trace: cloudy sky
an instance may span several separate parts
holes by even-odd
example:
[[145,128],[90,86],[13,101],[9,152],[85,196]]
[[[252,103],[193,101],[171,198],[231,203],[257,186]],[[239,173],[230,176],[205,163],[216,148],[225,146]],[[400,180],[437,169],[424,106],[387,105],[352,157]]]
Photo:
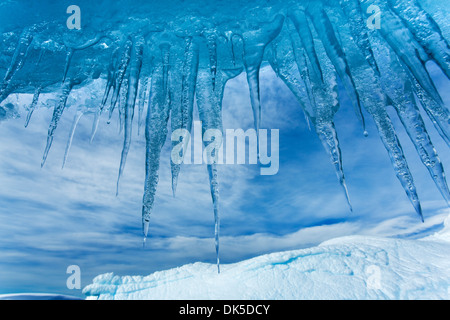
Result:
[[[75,107],[67,109],[56,132],[56,136],[45,166],[41,170],[40,165],[52,109],[42,106],[34,113],[28,128],[24,128],[25,108],[31,101],[31,96],[13,96],[6,101],[16,103],[21,118],[0,122],[0,293],[37,292],[62,293],[81,296],[81,290],[69,290],[66,286],[68,265],[78,265],[81,270],[82,287],[90,283],[96,275],[107,272],[123,275],[143,275],[188,263],[199,261],[215,263],[214,222],[206,165],[184,165],[180,174],[176,199],[172,196],[170,172],[169,143],[165,146],[161,160],[160,180],[146,247],[142,248],[141,215],[144,175],[144,154],[145,138],[135,130],[118,197],[114,196],[123,140],[115,118],[109,126],[103,117],[93,144],[88,142],[94,116],[88,114],[81,118],[65,168],[61,169],[62,162],[72,120],[76,112]],[[369,137],[365,138],[352,108],[345,102],[335,118],[341,145],[348,188],[354,211],[350,213],[329,159],[315,133],[309,130],[302,111],[292,94],[270,69],[263,69],[261,76],[262,113],[262,128],[279,129],[280,162],[278,175],[261,177],[258,165],[220,165],[221,263],[230,263],[271,252],[308,247],[334,237],[358,234],[415,238],[437,230],[449,211],[396,116],[391,113],[417,186],[424,212],[425,223],[421,223],[396,177],[387,154],[377,134],[372,121],[368,120]],[[224,128],[252,128],[253,122],[245,75],[241,75],[227,84],[224,101]],[[428,129],[446,169],[450,171],[450,151],[427,119]],[[445,101],[450,101],[449,82],[430,66]],[[75,92],[68,104],[82,103],[82,97],[92,93]],[[44,97],[42,101],[52,106],[52,97]]]

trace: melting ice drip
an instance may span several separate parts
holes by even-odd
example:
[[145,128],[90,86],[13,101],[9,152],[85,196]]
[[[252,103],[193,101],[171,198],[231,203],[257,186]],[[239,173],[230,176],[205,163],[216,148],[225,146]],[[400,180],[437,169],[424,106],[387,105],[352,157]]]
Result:
[[[13,93],[34,93],[26,121],[26,127],[42,93],[60,92],[59,102],[55,105],[42,162],[44,166],[56,130],[72,90],[88,85],[93,79],[106,79],[106,86],[101,102],[77,110],[64,158],[65,162],[78,121],[85,113],[95,113],[91,141],[96,133],[101,115],[107,112],[110,118],[117,108],[124,137],[117,187],[124,169],[130,146],[133,121],[137,104],[138,132],[144,125],[144,109],[148,103],[145,125],[146,150],[145,183],[142,211],[142,223],[145,243],[157,186],[160,154],[168,132],[169,118],[172,132],[178,129],[191,130],[195,97],[203,132],[209,129],[222,129],[222,101],[224,88],[228,80],[246,71],[255,129],[259,129],[261,118],[259,71],[261,66],[269,64],[295,95],[329,155],[351,210],[342,164],[342,157],[333,119],[339,108],[338,81],[342,83],[362,125],[362,132],[367,135],[362,109],[371,115],[397,175],[415,210],[423,221],[422,211],[412,176],[387,110],[389,105],[394,108],[442,196],[449,203],[450,197],[443,167],[425,127],[416,98],[445,142],[450,145],[450,116],[424,64],[432,59],[450,79],[450,47],[441,30],[447,23],[424,10],[439,7],[439,1],[395,0],[350,0],[330,1],[310,0],[237,1],[145,1],[77,1],[83,15],[82,30],[68,30],[65,24],[65,2],[60,0],[58,4],[43,0],[22,6],[16,2],[5,2],[0,7],[1,21],[0,70],[4,75],[0,88],[0,103]],[[217,166],[209,163],[208,168],[215,221],[215,242],[219,269],[219,199]],[[373,4],[379,7],[382,17],[379,29],[369,28],[367,23]],[[175,195],[181,165],[171,163],[173,195]]]

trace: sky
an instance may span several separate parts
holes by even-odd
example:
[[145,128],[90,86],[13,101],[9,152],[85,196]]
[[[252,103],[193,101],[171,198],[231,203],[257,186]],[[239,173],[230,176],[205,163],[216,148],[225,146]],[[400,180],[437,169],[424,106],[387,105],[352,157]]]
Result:
[[[115,188],[124,136],[118,132],[117,117],[108,125],[104,116],[94,141],[89,143],[93,114],[84,115],[80,120],[65,167],[61,169],[66,144],[77,103],[82,104],[85,97],[92,94],[86,89],[72,93],[60,123],[45,166],[40,166],[55,97],[43,97],[28,126],[24,128],[27,107],[32,97],[11,95],[3,104],[14,103],[20,118],[0,121],[0,293],[46,292],[82,296],[81,290],[66,288],[67,267],[74,264],[80,266],[82,287],[88,285],[96,275],[109,272],[121,275],[144,275],[198,261],[215,263],[214,220],[206,165],[184,165],[180,173],[176,198],[172,196],[170,166],[170,142],[163,147],[159,182],[146,247],[142,247],[141,206],[144,185],[145,139],[134,127],[131,147],[117,197]],[[346,201],[330,161],[314,131],[310,131],[302,110],[292,94],[269,67],[261,70],[262,128],[279,130],[280,161],[278,174],[271,176],[262,176],[258,165],[219,165],[221,227],[220,232],[220,263],[232,263],[267,253],[315,246],[328,239],[355,234],[409,238],[414,239],[438,230],[449,211],[394,112],[390,112],[416,183],[424,213],[425,223],[421,223],[396,177],[373,123],[366,113],[369,136],[365,138],[353,110],[343,93],[343,102],[335,120],[343,155],[343,163],[353,212],[349,212]],[[253,128],[253,118],[245,75],[241,74],[226,85],[223,104],[224,128]],[[446,170],[450,170],[450,151],[429,121],[425,123]],[[432,64],[428,66],[447,105],[450,100],[449,83]]]

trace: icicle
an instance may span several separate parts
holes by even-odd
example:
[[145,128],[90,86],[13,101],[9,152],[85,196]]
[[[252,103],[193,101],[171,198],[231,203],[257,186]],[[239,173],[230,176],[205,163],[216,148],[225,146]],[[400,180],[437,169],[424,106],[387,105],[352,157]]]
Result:
[[[286,49],[278,55],[285,57],[283,65],[284,72],[288,75],[289,82],[298,81],[299,75],[303,81],[303,98],[298,99],[305,101],[306,107],[305,112],[309,117],[314,125],[317,134],[330,158],[333,165],[339,182],[344,192],[348,206],[351,212],[353,211],[345,181],[345,177],[342,162],[342,157],[337,134],[333,122],[333,118],[339,107],[337,76],[329,51],[337,49],[324,48],[328,44],[325,40],[324,43],[318,42],[314,49],[316,56],[318,67],[321,71],[323,76],[323,80],[316,76],[310,77],[310,69],[311,61],[308,62],[304,53],[306,50],[302,45],[302,41],[298,39],[299,35],[289,31],[290,38],[291,50],[288,45],[280,46]],[[298,71],[298,75],[295,74],[291,66],[293,63],[286,59],[293,54]],[[339,45],[336,38],[334,45]]]
[[[206,138],[205,134],[211,130],[222,133],[222,105],[223,93],[226,83],[229,79],[234,78],[242,72],[242,68],[238,68],[229,70],[223,70],[219,68],[216,75],[215,89],[212,88],[211,75],[209,71],[207,60],[204,55],[204,48],[200,47],[200,56],[197,76],[196,95],[199,118],[202,123],[202,136]],[[220,228],[219,207],[219,197],[217,171],[216,165],[218,157],[218,151],[222,142],[217,140],[219,137],[214,136],[214,140],[209,141],[203,140],[206,149],[214,142],[214,154],[211,154],[212,158],[208,158],[207,166],[210,183],[210,189],[213,203],[215,224],[215,238],[216,258],[218,271],[220,274],[219,243],[219,232]]]
[[[358,93],[365,108],[375,121],[378,133],[389,155],[393,167],[397,177],[406,193],[415,210],[423,222],[423,216],[421,207],[412,175],[410,171],[399,140],[386,109],[389,102],[383,90],[383,86],[381,80],[373,69],[368,64],[362,63],[364,57],[354,53],[349,59],[350,67],[354,69],[355,82]],[[381,69],[384,63],[380,63],[381,59],[388,60],[389,53],[381,52],[377,54],[378,65]],[[380,73],[384,77],[388,71],[383,69]],[[398,84],[398,82],[388,84],[390,87]],[[387,21],[383,20],[383,26]],[[348,42],[348,38],[342,38]]]
[[341,151],[339,146],[339,142],[336,130],[333,121],[319,122],[320,120],[315,123],[316,131],[323,145],[327,152],[330,156],[335,169],[336,174],[338,178],[340,184],[344,191],[345,196],[351,213],[353,210],[350,200],[344,174],[342,162],[342,156]]
[[318,96],[314,105],[314,116],[313,121],[316,132],[330,158],[335,170],[336,175],[344,193],[350,212],[354,211],[353,210],[350,200],[348,190],[346,185],[341,153],[338,136],[333,121],[334,114],[338,111],[339,107],[337,80],[336,74],[332,68],[331,62],[325,59],[324,53],[319,53],[319,59],[323,72],[325,82],[323,84],[321,88],[317,86],[313,89]]
[[5,75],[4,80],[4,85],[10,81],[17,71],[18,71],[22,68],[26,58],[29,47],[33,39],[33,33],[27,29],[22,32],[11,62]]
[[423,61],[423,57],[426,56],[419,44],[414,40],[413,36],[407,28],[403,24],[401,20],[392,13],[383,1],[375,0],[377,1],[360,0],[363,10],[366,12],[369,5],[374,4],[378,5],[383,13],[383,23],[381,23],[379,31],[400,59],[409,69],[420,84],[433,99],[438,103],[442,103],[442,99],[439,94],[435,86],[426,69]]
[[145,136],[146,138],[146,159],[145,170],[146,170],[144,191],[142,213],[142,221],[144,241],[148,235],[150,216],[153,206],[157,186],[159,178],[158,172],[159,168],[160,153],[166,139],[168,129],[167,126],[170,110],[170,105],[168,102],[166,88],[167,75],[166,71],[169,63],[168,48],[165,50],[161,50],[161,61],[156,67],[151,80],[151,106],[148,107],[147,112]]
[[427,53],[429,53],[434,60],[441,68],[448,78],[450,79],[450,47],[448,42],[443,36],[439,26],[427,12],[423,10],[419,3],[415,0],[389,0],[388,2],[393,10],[403,21],[411,32]]
[[261,117],[260,92],[259,81],[259,71],[263,58],[265,47],[280,33],[284,20],[284,16],[278,14],[271,22],[264,24],[257,30],[248,30],[242,33],[244,41],[244,65],[246,70],[248,83],[250,91],[250,98],[253,111],[255,128],[257,132],[259,132]]
[[412,83],[408,77],[408,71],[402,66],[393,52],[383,43],[377,40],[377,46],[378,58],[381,62],[381,81],[384,90],[389,98],[389,102],[393,105],[407,133],[415,147],[422,162],[428,170],[431,176],[447,203],[449,203],[450,195],[443,166],[428,134],[425,125],[415,101]]
[[334,66],[351,100],[358,118],[361,122],[364,131],[365,133],[365,122],[360,101],[348,63],[344,53],[334,32],[333,27],[326,13],[322,7],[318,6],[313,6],[308,12],[315,28],[322,42],[329,59],[330,59]]
[[394,129],[388,114],[383,110],[378,109],[371,112],[377,126],[378,131],[384,145],[388,152],[396,174],[409,198],[415,210],[423,222],[423,216],[421,207],[414,182],[401,146]]
[[120,97],[120,91],[125,74],[131,57],[131,52],[133,43],[131,39],[132,38],[128,38],[124,45],[124,47],[120,61],[115,73],[114,78],[115,82],[114,87],[114,91],[112,95],[110,108],[109,113],[109,121],[111,120],[112,114],[118,101]]
[[137,41],[133,46],[133,55],[132,59],[129,72],[128,84],[128,88],[126,97],[125,112],[125,121],[124,126],[125,130],[124,135],[124,143],[122,151],[118,178],[117,183],[116,195],[118,195],[119,186],[119,182],[123,172],[131,142],[132,128],[132,124],[134,115],[134,111],[137,93],[139,84],[139,80],[142,64],[143,53],[144,47],[144,42],[143,38],[135,40]]
[[425,125],[418,109],[414,102],[414,98],[411,94],[412,100],[403,101],[398,103],[393,103],[399,117],[401,120],[423,163],[426,167],[439,190],[446,201],[450,206],[450,195],[443,166],[433,145],[425,127]]
[[413,89],[423,108],[432,122],[439,134],[450,148],[450,114],[448,110],[445,106],[442,101],[437,101],[425,90],[414,76],[410,70],[406,66],[406,70],[413,85]]
[[312,115],[313,113],[313,102],[311,99],[311,93],[307,91],[312,89],[309,80],[309,75],[302,72],[307,72],[306,64],[306,60],[303,54],[299,52],[298,48],[293,49],[295,39],[293,39],[291,43],[290,37],[283,36],[287,33],[283,28],[281,36],[274,40],[271,50],[266,51],[268,61],[277,75],[287,86],[295,96],[300,104],[306,116],[307,114]]
[[311,66],[311,75],[316,79],[323,80],[322,70],[320,69],[320,65],[315,48],[313,38],[304,10],[293,10],[289,15],[289,17],[293,23],[301,39],[302,45],[305,50],[310,62]]
[[[199,59],[198,44],[190,38],[188,37],[184,39],[185,41],[185,46],[183,63],[182,67],[181,86],[180,96],[176,99],[171,109],[171,119],[172,133],[178,129],[184,129],[191,133],[193,114],[193,108],[195,92]],[[179,173],[182,165],[171,161],[172,187],[173,194],[175,197]],[[183,138],[183,159],[189,140],[189,136]],[[172,148],[179,143],[180,142],[172,142]],[[217,76],[214,73],[214,78]]]
[[373,69],[378,76],[380,73],[376,60],[375,61],[373,50],[372,50],[367,31],[367,22],[363,18],[363,14],[359,5],[358,0],[340,0],[340,3],[348,23],[351,34],[354,39],[356,44],[361,51],[364,56],[366,60]]
[[29,108],[25,123],[25,129],[29,124],[29,122],[37,104],[39,98],[40,92],[41,94],[42,87],[37,87],[35,90],[32,100],[32,102]]
[[219,204],[219,194],[218,185],[217,168],[217,164],[211,164],[207,166],[210,183],[211,194],[212,198],[214,211],[215,229],[214,233],[215,237],[216,262],[218,273],[220,273],[220,268],[219,245],[220,227]]
[[115,64],[119,50],[117,48],[112,54],[110,63],[108,69],[108,73],[107,82],[105,90],[100,107],[98,108],[96,113],[95,114],[92,129],[90,140],[91,144],[93,140],[98,129],[99,120],[107,101],[111,90],[115,85],[116,80],[115,75]]
[[66,105],[67,99],[74,84],[74,82],[70,81],[63,84],[62,91],[59,102],[54,109],[53,114],[50,125],[48,131],[47,141],[42,160],[41,167],[43,167],[47,158],[53,140],[53,136]]
[[66,79],[67,75],[71,62],[72,58],[74,54],[75,50],[71,48],[68,48],[66,53],[66,57],[64,70],[62,82],[64,83]]
[[72,124],[71,130],[70,131],[69,136],[66,147],[63,161],[62,168],[63,169],[67,160],[68,155],[73,139],[74,134],[79,121],[83,115],[83,112],[80,110],[78,110],[74,117]]
[[272,48],[267,53],[269,62],[277,76],[282,79],[295,96],[301,105],[307,127],[311,131],[310,117],[314,114],[315,106],[315,101],[312,92],[312,88],[305,55],[299,40],[292,31],[288,20],[286,28],[282,30],[281,36],[272,42]]
[[31,30],[25,29],[20,36],[18,43],[10,64],[4,77],[2,85],[0,88],[0,103],[9,95],[10,91],[8,88],[10,85],[11,80],[14,76],[23,66],[25,62],[28,52],[31,43],[33,39],[33,34]]

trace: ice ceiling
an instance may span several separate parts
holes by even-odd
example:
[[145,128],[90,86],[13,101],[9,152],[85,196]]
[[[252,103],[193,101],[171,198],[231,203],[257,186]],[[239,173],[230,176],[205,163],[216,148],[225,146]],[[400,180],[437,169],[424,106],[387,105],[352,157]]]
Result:
[[[259,129],[261,118],[259,71],[262,66],[269,65],[295,95],[330,157],[340,183],[348,200],[338,136],[332,119],[339,108],[338,82],[343,85],[361,123],[361,134],[365,133],[365,121],[362,110],[372,117],[399,180],[418,215],[422,218],[422,211],[412,176],[387,110],[394,108],[442,196],[449,203],[450,197],[443,167],[426,129],[419,110],[421,106],[447,144],[450,140],[450,116],[424,64],[433,60],[450,79],[450,49],[447,39],[449,26],[440,12],[446,1],[377,0],[219,1],[208,0],[190,1],[135,1],[56,1],[0,1],[0,73],[3,77],[0,86],[0,103],[13,93],[35,94],[26,119],[27,126],[42,94],[51,92],[59,94],[59,100],[55,103],[42,163],[44,165],[60,120],[72,90],[87,86],[96,79],[104,79],[106,84],[100,100],[92,98],[79,107],[72,131],[84,113],[95,113],[91,140],[104,116],[110,119],[114,111],[119,113],[124,138],[118,179],[123,172],[130,145],[134,116],[138,117],[137,125],[145,127],[146,147],[145,181],[142,212],[143,231],[146,238],[157,186],[160,154],[169,132],[178,129],[192,130],[194,104],[198,109],[204,132],[209,129],[222,129],[221,105],[224,88],[228,80],[244,72],[247,76],[255,129]],[[215,218],[216,252],[219,248],[219,202],[217,164],[207,164]],[[69,29],[67,7],[75,3],[80,9],[80,29]],[[175,192],[180,165],[171,162],[173,191]],[[3,103],[0,112],[2,118],[8,117],[9,107]]]

